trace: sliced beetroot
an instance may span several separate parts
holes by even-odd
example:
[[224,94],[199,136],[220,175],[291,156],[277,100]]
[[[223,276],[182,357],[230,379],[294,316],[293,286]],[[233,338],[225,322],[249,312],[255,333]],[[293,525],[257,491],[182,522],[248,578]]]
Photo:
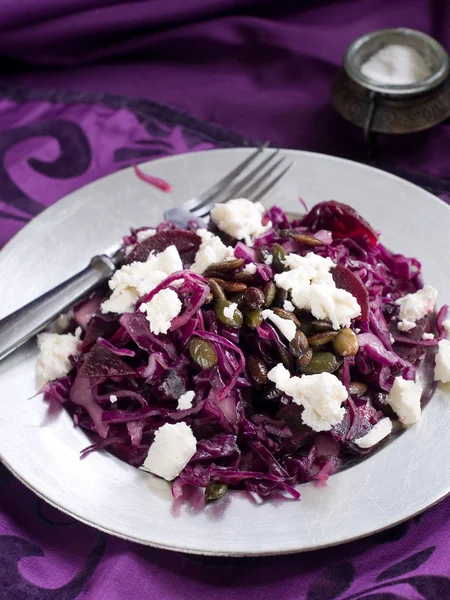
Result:
[[128,264],[132,262],[145,262],[152,251],[158,253],[163,251],[173,244],[176,247],[180,255],[184,267],[190,266],[194,262],[196,253],[199,248],[201,241],[200,237],[195,232],[179,229],[173,229],[164,231],[157,233],[136,246],[124,259],[124,264]]
[[97,313],[89,321],[80,349],[83,353],[88,351],[92,345],[96,342],[99,337],[109,339],[120,327],[120,323],[117,316],[111,313],[105,314]]
[[311,211],[301,219],[300,225],[306,227],[313,232],[323,229],[331,231],[335,238],[341,238],[363,236],[367,238],[371,245],[376,245],[378,240],[378,235],[370,225],[356,210],[349,206],[335,201],[328,201],[320,203],[313,207]]
[[137,375],[136,371],[125,362],[111,350],[100,342],[97,342],[88,353],[85,358],[84,364],[80,371],[80,375],[83,377],[103,378],[108,377],[120,377],[124,376],[131,377]]
[[303,407],[296,404],[291,404],[279,410],[277,418],[282,419],[287,425],[292,433],[292,442],[297,448],[303,446],[313,440],[315,432],[308,426],[303,423],[302,418]]
[[350,269],[338,263],[332,270],[332,276],[337,287],[345,290],[352,294],[356,299],[361,309],[361,320],[368,322],[369,320],[369,313],[370,309],[369,302],[369,293],[359,277],[353,273]]
[[[395,342],[393,346],[394,350],[401,358],[414,364],[416,363],[419,358],[423,355],[427,346],[419,345],[403,344],[399,342]],[[419,320],[414,328],[408,332],[402,333],[403,336],[411,340],[421,341],[425,332],[431,332],[431,325],[430,316],[426,316]],[[395,335],[399,333],[396,321],[391,321],[389,325],[391,332]]]

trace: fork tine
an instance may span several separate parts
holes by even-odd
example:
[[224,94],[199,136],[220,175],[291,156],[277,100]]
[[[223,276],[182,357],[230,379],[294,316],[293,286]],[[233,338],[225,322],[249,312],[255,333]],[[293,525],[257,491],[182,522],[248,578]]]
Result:
[[256,149],[253,153],[215,184],[210,188],[195,198],[186,202],[184,206],[185,210],[193,211],[203,206],[207,203],[210,203],[213,198],[220,193],[239,175],[245,170],[248,165],[254,161],[260,153],[270,145],[270,141],[265,141],[261,146]]
[[241,192],[243,197],[248,198],[252,194],[256,192],[263,182],[267,181],[274,171],[284,162],[285,158],[283,157],[272,166],[266,171],[262,175],[243,190]]
[[279,148],[265,159],[247,175],[228,190],[226,190],[226,196],[219,199],[216,194],[213,197],[192,209],[193,214],[199,217],[203,216],[209,213],[217,201],[226,202],[233,198],[237,197],[241,191],[243,189],[250,184],[254,177],[260,173],[279,153]]
[[278,182],[286,173],[291,168],[293,163],[290,163],[284,170],[264,187],[259,193],[252,195],[247,198],[255,202],[256,202],[263,198]]

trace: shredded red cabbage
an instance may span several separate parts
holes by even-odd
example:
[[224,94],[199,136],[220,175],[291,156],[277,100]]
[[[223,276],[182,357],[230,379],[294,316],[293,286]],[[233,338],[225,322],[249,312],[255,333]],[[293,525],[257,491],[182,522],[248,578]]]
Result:
[[[100,304],[106,295],[97,293],[74,307],[75,322],[83,328],[79,355],[72,359],[73,368],[68,376],[44,385],[44,398],[62,403],[72,414],[74,422],[99,438],[82,453],[106,448],[136,468],[143,464],[157,429],[166,423],[184,422],[190,426],[197,440],[197,451],[172,486],[176,498],[189,486],[207,487],[215,481],[265,496],[281,490],[298,499],[297,484],[314,480],[321,484],[351,456],[360,456],[374,449],[360,449],[354,441],[367,433],[383,416],[394,416],[385,400],[396,376],[413,379],[420,361],[436,339],[422,340],[423,333],[437,329],[437,339],[446,335],[442,324],[449,310],[444,306],[436,317],[426,316],[408,333],[399,332],[396,325],[398,312],[397,299],[422,287],[418,260],[390,252],[379,242],[377,233],[354,209],[334,201],[317,204],[306,216],[291,222],[279,207],[272,207],[264,217],[273,227],[257,239],[252,248],[236,240],[225,239],[234,245],[236,258],[244,260],[244,265],[222,272],[225,283],[264,289],[274,279],[276,266],[265,260],[276,244],[287,253],[305,254],[312,251],[335,262],[332,272],[336,286],[353,294],[361,308],[361,316],[351,322],[360,346],[356,356],[343,358],[335,374],[349,391],[343,420],[329,431],[318,434],[301,421],[303,409],[269,382],[263,372],[259,380],[250,367],[249,359],[262,361],[266,371],[281,362],[293,373],[298,372],[297,359],[288,342],[274,325],[266,321],[250,327],[245,319],[243,326],[224,325],[211,303],[209,278],[189,271],[201,242],[193,227],[185,231],[166,221],[156,228],[156,234],[138,243],[135,230],[124,238],[126,264],[146,260],[151,252],[160,252],[174,244],[179,251],[185,269],[170,276],[137,303],[135,311],[121,315],[101,313]],[[139,306],[167,287],[175,291],[182,303],[181,313],[174,318],[167,334],[155,336]],[[216,364],[202,369],[190,354],[190,343],[195,338],[209,343],[217,358]],[[302,330],[309,336],[314,333],[313,315],[297,310]],[[193,407],[178,411],[177,401],[188,389],[195,392]],[[323,244],[308,246],[300,236],[286,235],[286,230],[316,237]],[[228,292],[228,297],[245,313],[243,294]],[[273,305],[283,310],[284,298],[276,296]],[[255,262],[256,272],[246,272],[243,266]],[[362,393],[350,395],[356,381]],[[149,178],[135,167],[137,175],[149,182]]]

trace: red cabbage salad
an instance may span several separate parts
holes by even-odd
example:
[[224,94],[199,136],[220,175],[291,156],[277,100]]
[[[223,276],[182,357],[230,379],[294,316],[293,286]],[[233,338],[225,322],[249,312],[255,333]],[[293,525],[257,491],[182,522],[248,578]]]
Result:
[[435,310],[437,290],[422,283],[420,261],[389,251],[379,240],[379,235],[352,207],[333,201],[318,204],[302,217],[291,221],[277,205],[268,210],[243,198],[214,206],[207,230],[193,222],[184,230],[167,221],[154,228],[142,227],[124,237],[123,260],[107,286],[76,305],[65,318],[65,333],[40,333],[37,373],[45,400],[61,403],[71,415],[75,425],[89,432],[94,441],[81,455],[105,448],[131,465],[171,481],[174,498],[182,495],[186,486],[204,487],[206,500],[218,499],[229,489],[247,490],[264,498],[276,491],[300,498],[296,485],[313,480],[321,484],[347,461],[377,451],[397,431],[418,421],[424,391],[418,375],[425,356],[433,357],[435,381],[450,382],[450,354],[448,306]]

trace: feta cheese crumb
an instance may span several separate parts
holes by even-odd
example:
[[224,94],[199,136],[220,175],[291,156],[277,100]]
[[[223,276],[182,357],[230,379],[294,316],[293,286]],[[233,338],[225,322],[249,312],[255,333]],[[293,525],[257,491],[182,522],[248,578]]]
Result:
[[444,320],[442,324],[446,332],[448,337],[450,337],[450,319],[446,319],[448,320]]
[[237,303],[231,303],[223,309],[223,313],[225,317],[229,319],[233,319],[234,317],[235,310],[237,309]]
[[231,200],[226,203],[219,203],[215,205],[211,212],[211,219],[217,226],[221,230],[239,240],[244,240],[247,245],[251,246],[253,243],[253,238],[259,236],[272,227],[270,220],[266,225],[262,225],[262,220],[265,210],[261,203],[257,202],[256,203],[244,198]]
[[392,421],[387,417],[382,419],[377,423],[374,426],[367,434],[360,438],[354,440],[355,444],[361,448],[366,449],[371,447],[377,444],[391,433],[392,429]]
[[295,337],[296,331],[296,326],[294,322],[288,319],[283,318],[279,316],[269,309],[267,309],[262,311],[262,317],[271,321],[288,341],[290,341]]
[[283,304],[284,311],[285,310],[291,312],[295,311],[295,307],[290,300],[285,300]]
[[192,408],[192,406],[193,400],[195,396],[195,392],[193,391],[187,391],[179,397],[178,402],[177,409],[180,410],[184,410]]
[[423,340],[430,340],[434,339],[434,335],[433,333],[429,333],[425,332],[422,337]]
[[395,304],[400,305],[398,329],[404,332],[408,332],[416,326],[416,322],[422,318],[428,313],[433,311],[435,304],[438,291],[433,287],[429,285],[425,285],[423,288],[414,293],[409,294],[397,300]]
[[275,383],[276,387],[293,398],[293,402],[304,407],[302,414],[302,421],[316,431],[328,431],[335,425],[341,422],[346,411],[341,405],[348,397],[347,390],[334,374],[326,373],[290,377],[289,371],[280,363],[268,373],[269,380]]
[[271,254],[269,254],[264,261],[265,264],[269,266],[271,266],[273,262],[273,255]]
[[165,334],[169,329],[172,321],[180,312],[182,308],[182,304],[176,292],[169,288],[160,290],[148,303],[143,303],[140,307],[140,311],[146,313],[146,317],[149,322],[151,331],[157,335],[161,333]]
[[37,336],[37,341],[39,352],[36,368],[37,377],[39,385],[41,386],[48,382],[67,375],[71,369],[70,356],[75,356],[79,354],[77,347],[79,342],[82,331],[80,327],[76,329],[75,334],[60,334],[44,332]]
[[423,389],[419,383],[406,380],[399,376],[395,378],[394,383],[387,398],[387,402],[398,416],[400,421],[405,425],[410,425],[414,423],[420,418],[421,412],[421,406],[420,402]]
[[115,403],[119,400],[118,399],[116,395],[112,394],[111,393],[109,400],[110,398],[110,402],[114,404]]
[[155,432],[154,440],[150,448],[147,456],[143,464],[144,469],[169,481],[174,480],[182,471],[196,452],[197,444],[196,439],[190,427],[183,422],[173,424],[166,423]]
[[325,258],[311,252],[304,256],[289,254],[286,258],[286,264],[290,267],[288,271],[275,275],[275,282],[277,286],[287,291],[291,290],[292,303],[300,309],[310,310],[316,319],[330,319],[333,329],[337,330],[342,327],[349,327],[352,319],[358,317],[361,313],[361,309],[355,297],[347,291],[336,287],[330,269],[335,265],[329,257]]
[[104,313],[112,312],[121,314],[125,312],[133,311],[136,301],[141,297],[147,294],[163,281],[166,277],[177,271],[181,271],[183,267],[177,248],[172,245],[162,252],[157,254],[150,254],[146,262],[134,262],[123,267],[114,273],[113,277],[109,281],[109,286],[112,291],[111,295],[101,306],[101,311]]
[[138,243],[141,243],[150,237],[154,236],[156,233],[156,229],[149,228],[149,229],[142,230],[138,232],[137,231],[136,238]]
[[434,379],[441,382],[446,383],[450,382],[450,340],[442,340],[438,342],[438,351],[436,355],[435,362]]
[[249,263],[247,264],[246,264],[243,270],[245,272],[251,274],[255,274],[257,270],[256,264],[254,263]]
[[201,244],[196,254],[194,262],[190,269],[193,272],[197,274],[201,274],[211,265],[234,257],[234,250],[232,247],[224,245],[219,237],[204,229],[199,229],[195,232],[202,240]]

